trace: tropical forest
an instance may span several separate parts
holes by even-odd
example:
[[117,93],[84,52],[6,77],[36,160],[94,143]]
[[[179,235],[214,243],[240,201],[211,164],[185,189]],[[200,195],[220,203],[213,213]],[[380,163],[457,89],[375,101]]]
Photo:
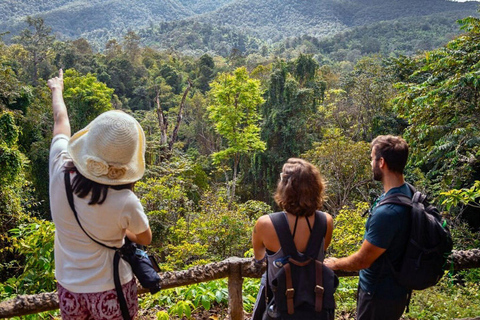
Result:
[[[273,198],[283,164],[291,157],[305,159],[317,167],[326,182],[326,197],[322,210],[332,215],[335,229],[326,257],[345,257],[357,251],[362,244],[367,212],[384,188],[372,178],[371,142],[377,135],[403,136],[410,148],[404,179],[423,192],[440,211],[452,235],[454,252],[466,252],[476,255],[478,264],[456,269],[452,261],[438,285],[413,293],[409,309],[401,319],[479,319],[480,311],[480,3],[439,0],[183,0],[99,1],[71,0],[45,1],[8,0],[0,2],[0,224],[0,316],[15,319],[61,319],[58,304],[41,298],[56,291],[54,255],[55,226],[50,211],[48,163],[53,127],[52,96],[46,80],[64,73],[64,98],[73,132],[77,132],[106,110],[122,110],[137,119],[146,134],[145,176],[133,186],[149,220],[153,239],[147,250],[156,256],[165,285],[159,293],[140,293],[138,319],[232,319],[232,279],[227,272],[208,278],[200,270],[237,259],[246,265],[253,264],[252,231],[258,217],[280,210]],[[335,294],[335,319],[356,319],[357,274],[342,276]],[[241,319],[250,319],[260,285],[260,269],[256,276],[243,275],[240,280]],[[38,307],[22,311],[30,302],[15,304],[8,315],[5,310],[18,296],[40,300]],[[168,286],[169,278],[197,274],[192,280]]]

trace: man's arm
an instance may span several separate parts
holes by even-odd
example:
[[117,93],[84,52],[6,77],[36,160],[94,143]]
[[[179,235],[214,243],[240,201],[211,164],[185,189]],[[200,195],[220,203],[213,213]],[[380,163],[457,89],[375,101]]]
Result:
[[329,258],[325,260],[324,264],[328,267],[333,270],[356,271],[370,267],[372,263],[386,251],[386,249],[378,247],[365,240],[362,245],[360,249],[355,253],[347,257],[343,258]]
[[64,134],[70,137],[71,131],[67,110],[64,102],[63,95],[63,71],[61,68],[59,71],[59,76],[48,80],[47,85],[51,89],[52,95],[52,106],[54,121],[53,136],[60,134]]

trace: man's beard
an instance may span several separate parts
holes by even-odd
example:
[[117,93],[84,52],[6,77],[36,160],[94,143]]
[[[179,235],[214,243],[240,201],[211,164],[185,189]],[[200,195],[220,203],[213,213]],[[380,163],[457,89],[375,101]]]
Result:
[[373,170],[373,178],[375,181],[379,181],[381,182],[383,178],[383,174],[378,165],[377,164],[373,167],[372,172]]

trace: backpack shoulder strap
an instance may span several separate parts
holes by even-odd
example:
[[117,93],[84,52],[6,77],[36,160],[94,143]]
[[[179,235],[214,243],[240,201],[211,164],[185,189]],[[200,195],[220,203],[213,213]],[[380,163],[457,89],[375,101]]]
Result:
[[394,204],[401,205],[409,207],[412,207],[413,202],[423,202],[424,199],[425,201],[425,196],[424,196],[419,192],[418,192],[414,186],[407,182],[406,183],[412,193],[412,197],[409,197],[402,193],[394,193],[387,196],[378,203],[377,206],[378,206],[386,204]]
[[394,204],[401,205],[409,207],[412,207],[412,198],[409,197],[401,193],[395,193],[387,196],[378,203],[377,206],[379,206],[387,204]]
[[315,211],[315,220],[309,240],[306,251],[305,252],[308,256],[316,258],[321,249],[323,253],[324,247],[323,249],[324,240],[326,233],[327,225],[327,221],[325,213],[321,211]]
[[270,218],[273,224],[282,249],[285,255],[295,256],[297,253],[297,251],[290,229],[286,215],[284,212],[277,212],[269,215]]

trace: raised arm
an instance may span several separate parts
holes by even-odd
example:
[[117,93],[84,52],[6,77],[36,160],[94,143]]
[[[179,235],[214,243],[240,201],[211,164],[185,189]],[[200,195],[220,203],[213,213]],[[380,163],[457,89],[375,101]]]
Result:
[[64,134],[70,137],[71,131],[70,124],[66,107],[63,97],[63,71],[61,68],[59,71],[59,76],[48,80],[47,84],[50,89],[52,93],[52,106],[54,121],[53,136],[60,134]]

